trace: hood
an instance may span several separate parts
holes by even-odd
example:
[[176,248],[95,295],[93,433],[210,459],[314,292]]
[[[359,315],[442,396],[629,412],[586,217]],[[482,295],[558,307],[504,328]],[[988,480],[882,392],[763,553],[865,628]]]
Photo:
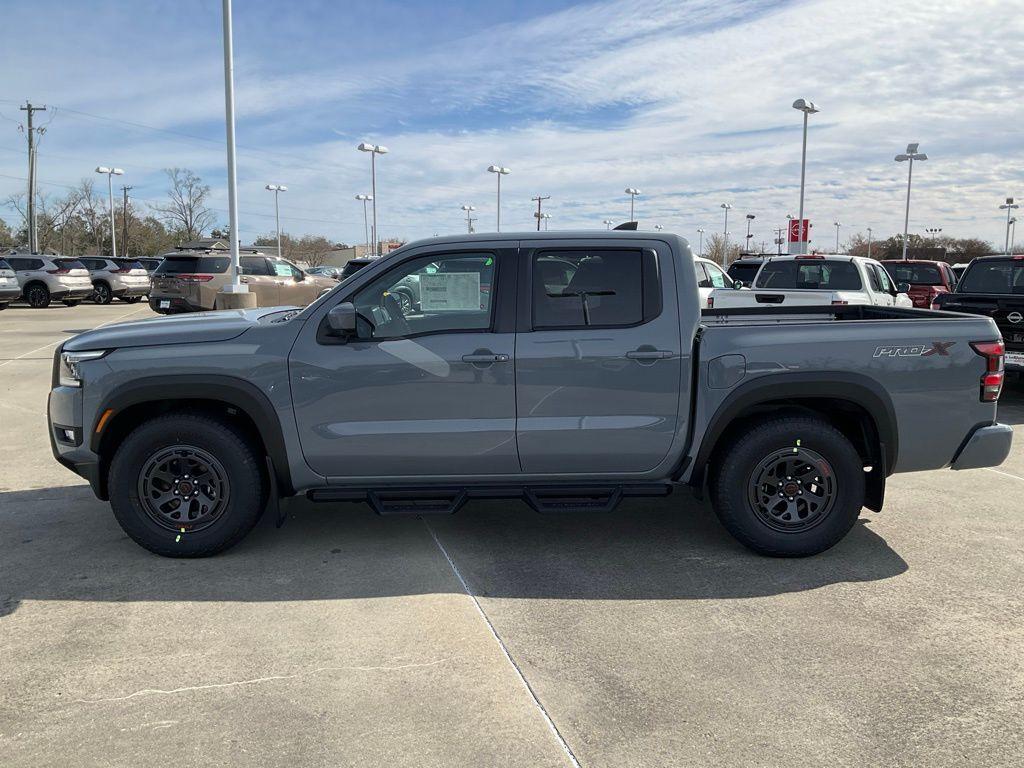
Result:
[[271,307],[252,309],[193,313],[149,318],[141,320],[114,324],[83,333],[73,337],[64,343],[63,350],[76,351],[225,341],[235,338],[258,323],[262,317],[297,309],[293,307]]

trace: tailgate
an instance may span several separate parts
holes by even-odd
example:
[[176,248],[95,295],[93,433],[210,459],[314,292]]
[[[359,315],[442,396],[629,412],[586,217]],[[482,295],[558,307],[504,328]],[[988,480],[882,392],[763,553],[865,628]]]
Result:
[[751,307],[806,306],[828,306],[838,299],[838,293],[831,291],[807,290],[771,290],[757,289],[753,290],[717,289],[710,294],[712,308]]

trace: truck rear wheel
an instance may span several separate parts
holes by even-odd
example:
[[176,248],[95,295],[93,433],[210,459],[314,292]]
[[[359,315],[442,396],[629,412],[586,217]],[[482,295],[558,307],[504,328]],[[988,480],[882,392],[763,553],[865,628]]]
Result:
[[123,441],[113,459],[109,477],[110,502],[116,518],[124,531],[137,543],[156,554],[171,557],[205,557],[224,551],[243,539],[259,520],[265,507],[266,487],[261,459],[248,438],[228,424],[199,413],[181,413],[157,417],[140,425]]
[[817,554],[830,548],[845,536],[857,520],[865,499],[865,477],[862,460],[849,440],[828,422],[810,416],[785,416],[770,419],[757,424],[717,458],[710,479],[710,492],[713,506],[724,527],[741,543],[760,554],[782,557],[799,557]]

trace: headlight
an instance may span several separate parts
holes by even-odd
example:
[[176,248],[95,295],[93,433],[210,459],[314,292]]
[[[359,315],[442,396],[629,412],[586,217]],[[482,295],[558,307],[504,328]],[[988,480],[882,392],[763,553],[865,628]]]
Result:
[[63,386],[80,387],[82,380],[80,366],[82,362],[101,358],[107,354],[110,350],[93,350],[95,351],[72,352],[62,352],[60,356],[59,379],[59,384]]

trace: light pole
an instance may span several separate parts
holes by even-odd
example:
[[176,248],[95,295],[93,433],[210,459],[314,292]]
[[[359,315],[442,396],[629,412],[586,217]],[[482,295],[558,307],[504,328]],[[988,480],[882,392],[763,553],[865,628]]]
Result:
[[841,222],[837,221],[834,221],[833,224],[836,230],[836,243],[835,252],[837,255],[840,251],[839,241],[840,239],[840,232]]
[[746,214],[747,225],[746,236],[744,247],[747,252],[750,252],[750,239],[752,236],[750,232],[751,223],[757,217],[753,214]]
[[930,239],[934,240],[937,235],[943,231],[941,227],[937,228],[925,228],[925,232],[928,234]]
[[544,222],[544,231],[548,231],[548,223],[552,216],[552,215],[548,213],[544,213],[540,215]]
[[701,256],[703,252],[703,234],[705,233],[705,229],[701,228],[698,228],[697,231],[699,235],[699,241],[698,256]]
[[928,159],[927,154],[918,152],[919,142],[908,143],[906,153],[895,155],[895,161],[900,162],[908,162],[908,179],[905,218],[905,224],[903,238],[902,259],[907,260],[909,217],[910,199],[912,176],[913,160],[923,161]]
[[355,199],[362,202],[364,218],[364,231],[365,247],[364,256],[369,256],[370,250],[370,236],[368,227],[367,208],[366,203],[373,200],[373,195],[361,194],[355,195]]
[[1014,249],[1015,233],[1015,226],[1017,222],[1017,217],[1015,216],[1010,219],[1011,227],[1010,242],[1009,253],[1013,254],[1012,253]]
[[873,231],[871,227],[867,227],[868,236],[867,249],[867,257],[871,258],[872,234]]
[[474,206],[467,204],[462,204],[461,209],[466,213],[467,229],[467,233],[471,234],[473,233],[471,213],[476,210]]
[[115,223],[112,190],[112,175],[123,175],[124,171],[120,168],[99,166],[94,170],[100,174],[108,175],[108,191],[109,213],[111,232],[111,256],[116,258],[117,254],[116,249],[116,240]]
[[789,251],[789,233],[791,226],[791,222],[796,218],[792,215],[787,213],[786,217],[787,221],[786,233],[787,249],[787,254]]
[[606,225],[606,229],[610,230],[614,222],[611,220],[606,219],[601,222]]
[[641,191],[638,189],[630,187],[625,189],[624,192],[630,195],[631,200],[630,205],[630,221],[634,221],[634,207],[635,197],[641,194]]
[[287,191],[287,186],[276,184],[266,184],[265,189],[269,191],[273,191],[275,196],[275,213],[277,237],[277,254],[278,258],[282,258],[281,233],[279,210],[279,193]]
[[724,223],[723,236],[724,240],[723,249],[723,266],[728,266],[728,212],[732,209],[732,205],[727,203],[723,203],[719,206],[724,210]]
[[254,294],[249,294],[248,285],[241,281],[241,274],[239,252],[239,226],[237,180],[237,164],[235,140],[235,109],[233,63],[233,38],[231,0],[222,0],[225,101],[225,112],[228,198],[229,214],[229,250],[231,261],[232,278],[231,283],[222,287],[220,292],[233,295],[221,301],[221,308],[252,307],[256,306],[257,299]]
[[375,256],[380,256],[380,248],[377,224],[376,198],[375,181],[375,158],[378,154],[381,155],[388,153],[387,147],[371,144],[367,142],[363,142],[358,145],[357,150],[370,153],[371,159],[371,195],[370,199],[372,203],[372,219],[373,251]]
[[496,174],[497,178],[497,203],[496,226],[496,231],[500,233],[501,196],[500,198],[501,184],[501,178],[503,175],[507,175],[511,172],[509,168],[498,165],[492,165],[488,167],[488,171]]
[[1004,247],[1005,256],[1010,254],[1010,228],[1012,211],[1019,208],[1019,204],[1016,204],[1013,197],[1007,197],[1005,203],[999,206],[1000,210],[1006,209],[1007,213],[1007,222],[1006,239]]
[[801,167],[801,174],[798,219],[798,234],[797,253],[805,253],[804,210],[806,155],[808,128],[808,116],[820,111],[813,102],[801,98],[793,102],[792,107],[803,113],[803,133]]

